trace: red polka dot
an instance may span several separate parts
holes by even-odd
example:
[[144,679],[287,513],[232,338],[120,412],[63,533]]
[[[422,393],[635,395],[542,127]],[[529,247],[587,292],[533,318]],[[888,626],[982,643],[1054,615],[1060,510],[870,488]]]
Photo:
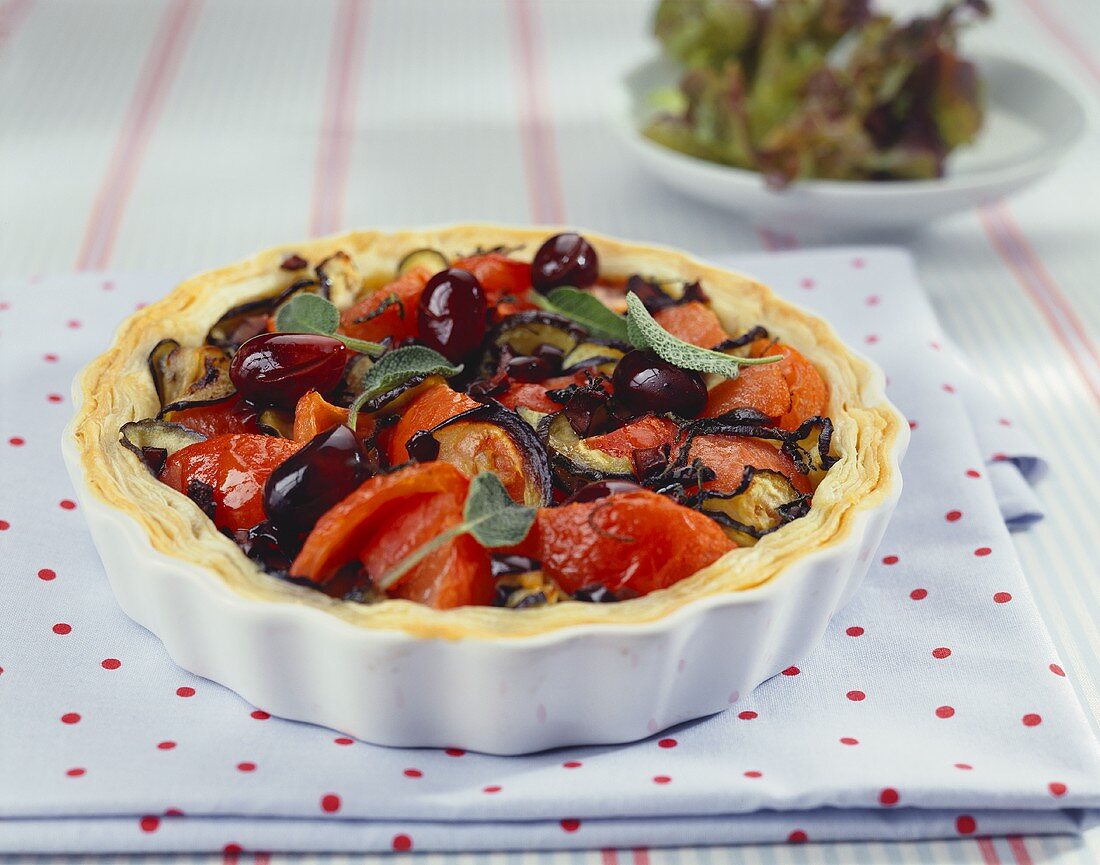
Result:
[[142,816],[139,822],[140,829],[144,832],[149,833],[155,832],[159,828],[160,818],[152,815]]
[[790,666],[782,671],[782,675],[791,677],[799,675],[801,671],[797,666]]
[[255,763],[251,762],[242,762],[238,763],[236,767],[238,771],[246,773],[255,771],[257,767]]
[[840,744],[841,743],[848,746],[854,746],[859,744],[859,740],[855,738],[849,737],[843,737],[839,739]]
[[846,693],[847,699],[854,702],[859,702],[865,700],[866,695],[863,691],[857,690],[852,690]]
[[502,787],[498,785],[491,785],[483,787],[483,793],[489,794],[493,794],[498,793],[502,790]]
[[50,581],[55,579],[57,575],[55,571],[47,568],[44,568],[39,570],[37,574],[38,578],[44,581]]
[[661,785],[670,783],[672,779],[668,776],[663,775],[653,776],[653,782]]
[[975,819],[969,815],[960,815],[956,820],[956,829],[959,834],[966,835],[973,834],[977,829],[977,824]]
[[184,698],[188,698],[194,696],[196,692],[194,688],[187,686],[181,686],[176,691],[177,696]]
[[1053,663],[1049,665],[1050,671],[1056,675],[1063,677],[1065,677],[1066,673],[1060,665]]
[[877,295],[871,295],[865,298],[865,303],[869,306],[874,306],[880,304],[881,298]]
[[9,437],[9,444],[13,446],[18,447],[25,445],[25,439],[21,437],[17,436]]
[[79,777],[84,776],[86,772],[85,768],[75,767],[67,770],[65,774],[69,777]]
[[974,555],[980,557],[984,557],[990,555],[992,551],[990,547],[980,547],[974,550]]
[[945,519],[950,522],[954,522],[960,520],[962,516],[962,512],[958,510],[950,510],[945,515]]
[[955,763],[954,765],[957,769],[965,771],[969,771],[973,769],[973,765],[966,763]]
[[1048,785],[1048,789],[1053,796],[1058,797],[1064,796],[1067,793],[1068,789],[1066,784],[1059,782],[1050,782]]
[[936,707],[935,711],[935,715],[941,719],[945,719],[953,717],[955,713],[955,709],[951,706],[947,705]]
[[738,718],[744,720],[750,720],[758,718],[758,713],[754,711],[749,710],[745,710],[738,714]]
[[946,647],[938,647],[932,650],[932,656],[937,659],[944,659],[950,656],[952,653],[951,649]]
[[59,505],[62,509],[69,510],[74,510],[77,506],[75,502],[71,500],[66,499],[59,501]]
[[747,778],[753,778],[753,779],[762,777],[762,772],[755,770],[748,770],[742,774]]
[[257,709],[250,712],[250,717],[257,720],[266,720],[271,717],[269,713],[262,710]]
[[882,563],[886,565],[894,565],[899,561],[899,557],[896,555],[888,555],[882,558]]
[[224,846],[223,851],[224,853],[232,855],[237,855],[243,852],[243,846],[233,843],[229,843]]
[[911,430],[916,430],[920,424],[916,420],[909,420],[908,425]]
[[334,739],[334,743],[338,745],[345,746],[349,746],[354,744],[354,740],[350,738],[344,737],[338,737]]
[[177,742],[169,740],[165,740],[158,743],[157,748],[161,750],[174,750],[177,746]]
[[865,344],[876,344],[880,338],[875,334],[870,334],[865,337]]
[[955,394],[955,389],[953,385],[946,383],[942,385],[942,389],[946,392],[951,394]]
[[0,520],[0,531],[6,531],[10,529],[11,525],[8,521],[4,520]]
[[811,289],[815,286],[815,282],[812,278],[803,278],[800,282],[800,286],[805,289]]
[[896,789],[887,787],[883,789],[879,795],[879,801],[881,805],[889,807],[897,804],[900,799],[900,795]]
[[176,808],[169,808],[164,811],[164,816],[169,817],[180,817],[184,816],[184,812],[180,809]]
[[322,810],[327,813],[334,813],[339,811],[341,807],[341,800],[339,796],[335,794],[330,793],[325,795],[321,798],[320,805]]
[[864,267],[866,263],[862,257],[857,257],[851,260],[851,265],[853,268],[860,269]]
[[926,589],[922,588],[918,588],[910,591],[910,598],[913,600],[922,600],[927,597],[928,593]]
[[1009,592],[998,592],[993,595],[993,599],[996,603],[1001,604],[1007,603],[1012,600],[1012,596]]
[[402,852],[411,850],[413,847],[413,842],[410,836],[403,834],[398,834],[393,837],[391,844],[393,850],[397,852]]
[[60,720],[66,724],[72,725],[80,722],[81,716],[79,713],[71,712],[62,715]]
[[1042,718],[1039,714],[1033,713],[1027,713],[1021,719],[1024,726],[1033,727],[1040,725],[1042,722]]
[[858,637],[862,636],[865,632],[863,627],[859,626],[851,626],[846,629],[845,633],[851,637]]
[[72,630],[71,624],[63,623],[58,623],[53,625],[52,632],[58,635],[68,635]]
[[668,749],[668,748],[675,748],[678,744],[677,740],[673,738],[663,738],[657,742],[659,747]]
[[71,329],[77,329],[81,327],[81,321],[74,319],[67,321],[67,326]]
[[583,764],[578,761],[567,761],[562,764],[563,768],[571,769],[580,768]]
[[445,751],[445,755],[453,757],[460,757],[465,755],[465,750],[457,748],[447,748]]
[[1000,418],[998,421],[999,424],[1003,426],[1008,427],[1012,425],[1011,419],[1004,418]]
[[58,354],[52,353],[47,353],[43,355],[43,359],[47,362],[54,363],[58,362],[59,358]]
[[809,839],[807,833],[802,830],[794,830],[788,835],[787,840],[788,843],[806,843]]
[[403,773],[406,777],[413,778],[421,778],[423,775],[422,771],[414,768],[406,768]]
[[52,393],[47,395],[47,401],[54,404],[61,403],[63,400],[62,394]]
[[560,824],[563,830],[567,832],[575,832],[580,828],[581,822],[579,819],[573,818],[568,818],[560,821]]
[[121,666],[121,661],[114,658],[107,658],[101,661],[101,666],[107,670],[118,670]]
[[972,478],[980,478],[981,474],[978,470],[972,469],[968,469],[965,473],[967,477]]

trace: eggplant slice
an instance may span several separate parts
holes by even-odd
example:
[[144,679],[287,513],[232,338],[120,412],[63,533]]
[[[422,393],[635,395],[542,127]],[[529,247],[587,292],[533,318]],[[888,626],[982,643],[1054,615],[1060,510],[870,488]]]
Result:
[[420,248],[409,253],[397,264],[396,273],[398,277],[416,268],[422,268],[428,271],[433,275],[449,267],[450,262],[446,256],[438,250],[431,248]]
[[212,326],[205,339],[209,344],[234,350],[250,338],[266,331],[268,319],[280,305],[293,296],[301,292],[315,293],[327,296],[320,283],[310,278],[296,281],[273,296],[252,301],[231,308]]
[[625,355],[625,350],[610,342],[602,342],[590,339],[579,343],[565,355],[562,361],[562,375],[574,374],[584,369],[592,369],[609,377],[613,374],[616,363]]
[[124,424],[120,429],[120,444],[137,455],[155,476],[159,476],[168,457],[185,447],[206,440],[206,436],[179,424],[153,419],[145,419]]
[[551,506],[553,499],[553,485],[548,461],[538,436],[516,413],[497,404],[489,403],[466,411],[412,437],[407,445],[410,455],[420,461],[442,460],[454,465],[471,478],[483,470],[497,474],[512,497],[519,503],[530,507]]
[[702,499],[700,511],[714,519],[722,526],[728,536],[742,546],[750,546],[765,535],[775,531],[782,526],[805,515],[809,511],[810,497],[796,490],[790,480],[779,472],[746,466],[743,479],[738,489],[730,493],[709,493]]
[[828,417],[814,417],[808,419],[797,429],[789,434],[781,449],[793,459],[800,470],[809,476],[815,488],[827,472],[839,459],[831,453],[831,441],[834,427]]
[[498,352],[506,345],[516,357],[537,355],[539,346],[549,345],[559,349],[567,356],[587,337],[587,332],[582,326],[563,316],[542,310],[528,310],[505,317],[491,332],[488,344]]
[[149,356],[149,368],[162,406],[156,418],[160,421],[170,411],[212,404],[232,397],[237,392],[229,376],[232,355],[227,349],[212,345],[185,347],[173,340],[163,340],[154,347]]
[[363,290],[364,282],[362,273],[347,253],[338,251],[318,264],[315,271],[326,297],[341,311],[348,309],[354,304]]
[[620,479],[633,480],[635,476],[631,460],[626,457],[617,457],[588,446],[574,429],[566,414],[562,411],[545,417],[539,423],[537,432],[546,450],[555,484],[566,493],[572,493],[593,480]]

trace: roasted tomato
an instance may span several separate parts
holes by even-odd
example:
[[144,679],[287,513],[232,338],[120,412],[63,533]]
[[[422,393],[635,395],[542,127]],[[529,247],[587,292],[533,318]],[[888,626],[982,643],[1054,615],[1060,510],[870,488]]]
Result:
[[[531,288],[531,267],[528,263],[516,260],[499,253],[488,253],[455,260],[450,266],[468,271],[476,277],[484,290],[489,307],[492,308],[504,298],[509,297],[517,301],[522,300]],[[533,308],[532,304],[523,308]]]
[[[348,409],[331,404],[315,391],[310,391],[301,397],[295,408],[292,437],[295,441],[304,443],[313,439],[316,435],[348,420]],[[356,432],[360,438],[368,438],[374,430],[374,419],[362,411],[357,417]]]
[[[448,463],[432,462],[404,468],[390,474],[373,477],[320,518],[291,567],[292,574],[323,585],[345,565],[359,558],[372,576],[379,578],[415,549],[462,519],[462,510],[469,483],[463,474]],[[460,536],[427,557],[390,589],[390,594],[441,608],[491,602],[494,590],[488,553],[469,536]]]
[[811,417],[824,415],[828,401],[828,389],[821,375],[803,355],[791,347],[760,338],[750,345],[750,356],[757,357],[783,355],[783,360],[771,364],[742,367],[737,378],[721,382],[710,390],[704,416],[715,417],[737,408],[753,408],[776,420],[777,425],[785,430],[794,430]]
[[455,391],[443,382],[429,386],[416,396],[402,409],[399,420],[391,429],[387,437],[387,455],[391,464],[397,465],[410,459],[407,447],[408,442],[418,431],[430,429],[451,418],[481,405],[464,393]]
[[688,461],[699,459],[718,476],[703,486],[709,489],[731,492],[737,489],[742,483],[746,466],[777,472],[787,477],[800,493],[811,494],[813,489],[809,478],[800,472],[792,458],[765,441],[748,437],[718,434],[697,436],[691,440]]
[[229,434],[260,433],[258,422],[258,410],[241,399],[234,397],[215,403],[167,412],[163,420],[182,425],[197,432],[201,433],[209,438]]
[[548,391],[564,389],[571,385],[583,385],[589,375],[583,370],[572,375],[554,377],[538,382],[509,382],[509,389],[494,398],[508,408],[515,410],[521,407],[544,414],[550,414],[558,411],[563,407],[548,396]]
[[583,587],[598,584],[612,591],[627,589],[642,595],[671,585],[705,567],[736,546],[714,521],[661,495],[640,490],[538,511],[535,541],[545,574],[570,594]]
[[711,349],[723,342],[728,336],[717,316],[709,306],[697,301],[668,306],[657,311],[654,315],[655,320],[670,333],[682,340],[703,348]]
[[636,451],[671,444],[677,437],[679,428],[675,422],[662,417],[646,416],[608,433],[587,438],[583,441],[588,448],[599,450],[616,457],[629,457]]
[[403,274],[394,281],[376,290],[341,314],[340,332],[355,338],[371,341],[380,341],[388,336],[395,342],[417,336],[417,317],[420,295],[433,274],[423,268],[415,268]]
[[218,528],[234,530],[251,528],[265,519],[263,504],[263,486],[272,471],[301,447],[300,443],[264,435],[237,434],[218,436],[186,447],[169,456],[161,475],[162,481],[182,493],[195,495],[194,481],[212,489],[213,519]]

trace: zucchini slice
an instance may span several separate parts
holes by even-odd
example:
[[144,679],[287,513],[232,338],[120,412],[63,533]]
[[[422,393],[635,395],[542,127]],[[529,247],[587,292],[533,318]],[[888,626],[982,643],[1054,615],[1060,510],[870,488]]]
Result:
[[781,449],[793,459],[803,473],[808,475],[815,487],[840,457],[831,453],[831,444],[833,429],[832,421],[826,417],[814,417],[808,419],[797,429],[789,434]]
[[185,447],[206,440],[206,436],[179,424],[152,419],[145,419],[124,424],[120,429],[120,444],[137,455],[155,476],[159,476],[168,457]]
[[257,423],[260,429],[266,434],[287,439],[293,439],[294,413],[269,407],[258,416]]
[[210,328],[205,341],[210,344],[234,350],[250,338],[266,331],[268,319],[279,305],[300,292],[324,293],[320,283],[311,279],[302,279],[296,281],[273,296],[252,301],[231,308]]
[[447,257],[441,251],[431,248],[420,248],[409,253],[401,259],[396,268],[396,273],[398,277],[416,268],[422,268],[428,271],[433,275],[447,268],[450,263]]
[[746,466],[742,484],[733,493],[711,493],[701,500],[700,511],[718,521],[730,538],[742,546],[751,546],[762,537],[807,513],[810,506],[810,497],[798,491],[787,477],[778,472]]
[[154,347],[149,356],[149,367],[162,406],[156,418],[161,419],[171,411],[219,402],[234,395],[237,391],[230,378],[229,371],[232,356],[229,351],[219,346],[207,345],[186,348],[173,340],[163,340]]
[[546,605],[568,600],[569,596],[560,589],[553,580],[545,576],[541,570],[535,570],[501,576],[497,582],[493,606],[503,607],[511,609],[521,609]]
[[363,276],[357,266],[347,253],[338,251],[318,264],[315,270],[323,291],[329,300],[341,311],[348,309],[355,303],[362,291],[364,284]]
[[515,413],[497,404],[485,404],[455,416],[430,429],[417,432],[406,445],[410,454],[419,461],[441,460],[450,463],[471,478],[483,470],[496,474],[514,500],[521,504],[533,507],[550,506],[553,500],[553,485],[548,461],[539,439],[531,427]]
[[624,356],[625,351],[611,343],[606,343],[593,340],[586,340],[579,343],[565,355],[562,361],[562,375],[573,374],[583,369],[593,369],[610,377],[613,373],[618,360]]
[[575,322],[561,315],[541,310],[528,310],[505,317],[492,331],[489,339],[490,345],[499,350],[508,345],[514,357],[536,355],[539,345],[550,345],[561,350],[564,356],[573,351],[587,335],[586,330]]
[[538,434],[546,449],[555,484],[569,494],[592,481],[610,479],[634,480],[632,461],[626,457],[617,457],[588,446],[573,428],[566,414],[562,411],[543,418],[538,427]]

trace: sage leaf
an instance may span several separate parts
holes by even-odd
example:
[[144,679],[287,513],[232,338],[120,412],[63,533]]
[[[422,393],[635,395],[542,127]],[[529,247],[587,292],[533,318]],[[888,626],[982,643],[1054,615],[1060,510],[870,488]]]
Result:
[[736,378],[741,366],[773,363],[783,359],[778,355],[759,358],[744,358],[698,347],[675,336],[663,328],[648,311],[636,293],[630,292],[627,296],[628,309],[627,322],[629,342],[637,348],[652,350],[664,360],[684,369]]
[[614,312],[592,294],[572,287],[560,287],[551,291],[541,306],[569,318],[587,328],[590,333],[623,342],[627,341],[627,320]]
[[384,351],[385,347],[377,343],[357,339],[336,333],[340,320],[340,313],[333,304],[322,296],[312,293],[302,292],[296,294],[278,308],[275,315],[275,326],[277,331],[289,333],[309,333],[333,337],[340,340],[351,350],[375,356]]
[[480,472],[471,482],[464,507],[463,521],[442,532],[416,549],[373,583],[380,590],[386,590],[433,552],[463,534],[471,534],[482,546],[487,548],[509,546],[520,543],[527,535],[536,517],[537,509],[518,504],[511,498],[497,476],[489,472]]
[[453,365],[442,355],[424,346],[413,345],[400,348],[385,354],[373,364],[363,377],[361,391],[349,408],[348,424],[354,431],[358,413],[366,402],[373,397],[393,389],[414,377],[422,375],[439,375],[450,377],[463,371],[462,365]]

